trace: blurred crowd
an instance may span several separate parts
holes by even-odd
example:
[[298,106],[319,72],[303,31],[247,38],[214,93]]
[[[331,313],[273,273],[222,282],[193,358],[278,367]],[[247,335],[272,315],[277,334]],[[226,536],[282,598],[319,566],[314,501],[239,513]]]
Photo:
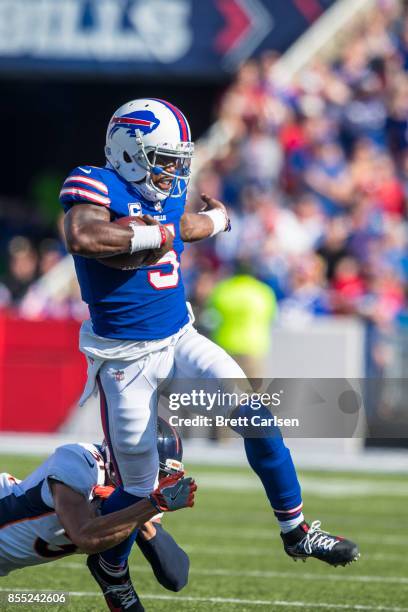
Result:
[[[65,266],[60,272],[67,277],[56,282],[55,278],[49,278],[45,284],[42,280],[53,271],[58,275],[58,264],[64,264],[67,253],[64,242],[62,230],[63,214],[57,210],[56,221],[47,220],[47,215],[42,214],[32,201],[11,202],[7,199],[0,198],[0,254],[0,309],[20,317],[35,320],[50,318],[62,319],[71,317],[81,321],[88,316],[87,306],[81,300],[79,287],[76,280],[67,275]],[[54,198],[54,210],[57,205]]]
[[[204,191],[225,202],[230,212],[233,231],[200,244],[187,247],[184,256],[184,275],[188,296],[205,323],[206,306],[216,285],[224,278],[243,270],[270,286],[277,297],[280,320],[291,325],[302,325],[311,318],[322,315],[358,315],[378,330],[386,331],[406,322],[408,277],[407,210],[408,186],[408,11],[403,3],[384,0],[349,31],[332,59],[318,59],[301,72],[290,85],[283,79],[277,54],[268,52],[258,59],[244,64],[220,99],[215,118],[231,137],[228,145],[222,147],[215,158],[201,169],[190,199],[192,210],[200,206],[199,194]],[[31,289],[34,281],[64,257],[64,247],[57,232],[51,238],[40,241],[17,235],[6,245],[8,261],[0,286],[0,306],[16,306],[26,316],[85,316],[76,287],[61,302],[45,304],[38,308]]]
[[248,271],[273,289],[279,302],[280,320],[290,325],[302,325],[311,318],[322,315],[357,315],[377,329],[385,332],[406,321],[408,277],[407,218],[408,176],[408,11],[401,2],[381,2],[352,29],[337,49],[334,59],[313,61],[289,86],[283,77],[278,57],[273,51],[243,65],[220,101],[217,113],[220,127],[232,135],[229,145],[201,171],[197,185],[196,206],[199,192],[207,192],[226,202],[231,212],[233,232],[189,250],[187,260],[189,290],[199,307],[204,305],[218,279],[232,273],[238,268]]

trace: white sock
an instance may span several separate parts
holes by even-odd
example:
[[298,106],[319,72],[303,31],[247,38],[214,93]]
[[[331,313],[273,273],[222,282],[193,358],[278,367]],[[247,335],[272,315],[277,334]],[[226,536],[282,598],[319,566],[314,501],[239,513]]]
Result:
[[288,520],[284,521],[278,521],[278,523],[280,527],[282,533],[287,533],[293,530],[294,529],[305,520],[302,512],[299,516],[293,519]]

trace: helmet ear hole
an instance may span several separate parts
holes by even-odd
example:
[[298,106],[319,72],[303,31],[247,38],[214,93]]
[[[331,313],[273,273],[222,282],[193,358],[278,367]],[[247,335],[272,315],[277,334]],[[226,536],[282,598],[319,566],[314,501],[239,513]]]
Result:
[[130,163],[132,160],[130,156],[127,152],[128,151],[124,151],[123,154],[123,158],[126,163]]

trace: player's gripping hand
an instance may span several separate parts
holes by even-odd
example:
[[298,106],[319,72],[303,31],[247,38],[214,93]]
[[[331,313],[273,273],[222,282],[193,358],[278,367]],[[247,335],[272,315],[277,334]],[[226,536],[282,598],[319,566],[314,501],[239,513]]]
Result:
[[166,226],[162,225],[155,219],[149,215],[143,215],[142,218],[146,225],[161,225],[161,227],[166,236],[166,240],[160,249],[151,249],[151,255],[147,257],[143,264],[143,266],[153,265],[167,253],[173,249],[174,236]]
[[194,504],[194,496],[197,486],[195,482],[191,477],[185,478],[184,472],[180,472],[174,475],[166,477],[160,480],[158,486],[149,497],[150,501],[159,512],[173,511],[187,507],[192,507]]

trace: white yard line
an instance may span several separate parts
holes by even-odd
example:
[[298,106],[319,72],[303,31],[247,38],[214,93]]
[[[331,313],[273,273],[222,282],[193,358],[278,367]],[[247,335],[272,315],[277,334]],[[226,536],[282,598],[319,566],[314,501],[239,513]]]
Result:
[[[238,539],[253,540],[275,540],[280,539],[278,529],[272,524],[270,529],[248,530],[243,531],[233,527],[232,528],[227,525],[223,525],[218,528],[207,526],[205,528],[205,535],[213,535],[218,538],[229,537],[235,537]],[[372,535],[368,534],[363,534],[356,536],[357,543],[381,544],[381,546],[408,546],[408,537],[390,534],[380,534],[376,533]],[[202,527],[189,526],[188,531],[189,535],[197,535],[202,537],[203,531]],[[237,547],[235,550],[239,553],[240,550],[243,554],[247,554],[247,551],[243,552],[242,549]],[[258,548],[258,552],[265,553],[265,548]],[[268,542],[266,542],[264,547],[268,547]],[[341,532],[346,531],[342,527]],[[228,519],[231,520],[231,514]]]
[[[394,497],[408,497],[408,485],[397,480],[380,481],[350,478],[340,478],[336,476],[325,478],[317,478],[306,476],[302,476],[301,481],[302,491],[321,497],[332,497],[332,498],[377,496],[386,495]],[[251,476],[235,474],[217,473],[219,474],[197,475],[197,482],[200,488],[219,490],[217,489],[235,491],[250,490],[261,490],[261,486],[258,480]]]
[[[276,550],[268,548],[268,546],[262,547],[251,547],[246,550],[238,546],[220,546],[216,547],[197,545],[190,545],[188,544],[183,546],[186,552],[191,553],[201,553],[204,555],[216,555],[221,553],[228,556],[250,557],[264,556],[269,554],[276,557]],[[363,549],[363,558],[368,560],[372,559],[373,555],[365,555],[365,551]],[[357,537],[357,543],[368,542],[362,537]],[[406,555],[405,557],[397,555],[403,559],[406,559]],[[394,546],[394,544],[388,544],[388,546]],[[368,543],[373,543],[370,539]],[[378,544],[378,540],[374,543]],[[403,544],[398,545],[403,547]]]
[[406,562],[406,555],[391,554],[383,553],[367,553],[363,552],[363,559],[369,561],[380,562],[389,561],[394,562],[394,561],[403,563],[404,565]]
[[[380,562],[388,561],[393,562],[406,562],[406,555],[391,554],[383,553],[372,553],[372,554],[364,552],[362,559],[363,562],[367,561]],[[261,554],[264,556],[266,552],[262,549],[258,549],[253,556],[257,556]],[[193,550],[198,552],[202,550],[202,548],[197,548],[193,547],[189,548],[190,552]],[[79,563],[72,562],[73,567],[81,567],[83,566]],[[220,553],[220,548],[212,549],[211,554],[215,554],[215,549]],[[65,566],[65,562],[61,561],[61,565]],[[71,562],[67,562],[67,568]],[[232,554],[236,555],[235,549]],[[225,554],[223,550],[221,550],[222,554]]]
[[[208,598],[204,597],[165,595],[161,595],[145,593],[140,594],[141,599],[151,600],[178,601],[201,603],[212,603],[242,605],[269,606],[282,607],[317,608],[340,610],[348,610],[380,612],[408,612],[408,608],[404,608],[391,606],[371,606],[364,604],[344,604],[322,603],[299,601],[269,600],[258,600],[231,598],[213,597]],[[70,591],[69,595],[75,597],[99,597],[102,595],[98,592],[84,591]],[[0,587],[0,592],[35,592],[39,591],[38,589],[18,588],[9,589]],[[41,592],[56,592],[49,589],[41,589]]]
[[[408,577],[373,576],[368,575],[352,576],[343,573],[335,574],[322,574],[310,572],[289,572],[269,571],[247,570],[237,570],[205,568],[199,569],[192,568],[190,571],[192,575],[212,576],[241,577],[266,579],[275,578],[287,578],[299,580],[311,580],[366,583],[374,583],[391,584],[408,585]],[[84,569],[85,565],[80,563],[70,562],[62,562],[57,565],[70,569]],[[151,572],[150,568],[146,566],[141,566],[132,564],[131,569],[142,573]]]

